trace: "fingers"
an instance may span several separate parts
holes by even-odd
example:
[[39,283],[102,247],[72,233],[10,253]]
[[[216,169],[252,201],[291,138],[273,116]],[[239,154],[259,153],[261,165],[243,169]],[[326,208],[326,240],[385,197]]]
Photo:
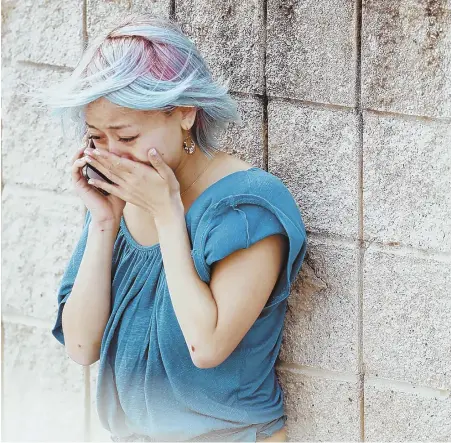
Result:
[[103,164],[95,155],[89,156],[91,155],[85,155],[90,159],[89,163],[96,169],[110,180],[118,184],[123,182],[123,179],[118,175],[121,171],[114,167],[113,168],[113,164],[109,163]]
[[89,140],[88,135],[87,133],[83,136],[80,148],[77,149],[75,153],[72,157],[70,162],[72,164],[81,156],[88,145]]
[[107,152],[109,151],[94,149],[95,150],[88,149],[88,151],[97,162],[107,169],[113,173],[133,173],[136,169],[138,167],[137,162],[127,158],[126,156],[120,156]]
[[108,183],[103,180],[94,179],[90,179],[88,183],[92,185],[105,191],[122,199],[123,199],[123,197],[117,185]]
[[103,150],[89,149],[86,152],[90,154],[88,156],[91,160],[90,164],[114,183],[122,186],[135,175],[135,172],[140,165],[138,163],[128,159],[120,157],[116,155]]
[[82,180],[81,168],[83,168],[88,162],[87,163],[87,158],[85,155],[84,157],[76,159],[72,164],[71,173],[74,183],[77,183],[81,178]]
[[79,181],[82,178],[81,169],[88,163],[87,160],[88,157],[83,155],[85,150],[89,145],[89,135],[87,131],[83,137],[81,142],[81,146],[77,150],[71,159],[72,167],[71,169],[72,177],[75,183]]
[[85,148],[79,148],[72,157],[70,161],[71,165],[72,164],[83,155],[84,149]]
[[75,152],[71,159],[71,176],[75,184],[82,178],[81,169],[87,163],[86,156],[82,157],[85,150],[89,143],[89,134],[86,132],[83,137],[81,142],[81,146]]

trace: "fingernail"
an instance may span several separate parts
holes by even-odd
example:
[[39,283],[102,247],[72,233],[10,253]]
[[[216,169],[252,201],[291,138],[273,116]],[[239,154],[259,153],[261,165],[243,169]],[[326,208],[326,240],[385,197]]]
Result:
[[94,150],[93,153],[95,155],[100,156],[101,154],[98,150]]
[[156,156],[157,152],[155,148],[153,148],[150,150],[150,154],[154,156],[155,154]]

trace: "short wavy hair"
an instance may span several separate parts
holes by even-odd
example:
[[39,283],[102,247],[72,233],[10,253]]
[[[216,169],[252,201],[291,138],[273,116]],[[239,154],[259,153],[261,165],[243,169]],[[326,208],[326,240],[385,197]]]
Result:
[[211,157],[218,149],[218,133],[226,128],[230,122],[242,123],[236,101],[228,94],[228,84],[215,82],[205,61],[193,43],[181,30],[178,24],[171,19],[144,14],[133,14],[128,16],[107,33],[99,35],[88,45],[71,75],[60,83],[38,93],[38,102],[52,108],[52,114],[61,118],[63,130],[67,121],[74,128],[77,136],[81,139],[86,129],[84,106],[102,97],[117,105],[138,110],[160,110],[168,115],[178,106],[193,106],[197,108],[195,121],[190,131],[192,139],[207,156]]

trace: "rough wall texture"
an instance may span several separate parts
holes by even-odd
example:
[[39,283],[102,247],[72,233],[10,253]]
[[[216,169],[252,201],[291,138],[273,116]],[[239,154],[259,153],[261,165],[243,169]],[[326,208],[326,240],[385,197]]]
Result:
[[280,177],[293,193],[304,216],[311,246],[290,297],[283,345],[277,369],[285,393],[289,440],[332,441],[451,441],[451,279],[451,3],[446,0],[303,0],[174,0],[70,0],[2,0],[2,111],[2,203],[4,212],[2,228],[2,363],[2,436],[4,441],[109,441],[108,434],[101,429],[95,411],[96,364],[85,369],[72,362],[50,333],[56,311],[56,290],[81,228],[84,210],[70,189],[69,160],[76,146],[63,141],[60,129],[44,112],[29,107],[19,93],[67,76],[75,64],[87,39],[125,13],[138,10],[176,18],[200,48],[214,74],[230,78],[231,94],[238,100],[245,125],[241,128],[231,126],[223,138],[227,150]]

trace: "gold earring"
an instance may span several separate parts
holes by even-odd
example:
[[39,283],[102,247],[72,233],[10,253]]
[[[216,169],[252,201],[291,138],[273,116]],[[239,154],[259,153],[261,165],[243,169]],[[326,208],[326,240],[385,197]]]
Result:
[[188,135],[183,142],[183,147],[184,149],[187,154],[192,155],[195,151],[196,149],[194,141],[192,139],[190,146],[188,146],[186,140],[190,139],[189,138],[189,135]]

